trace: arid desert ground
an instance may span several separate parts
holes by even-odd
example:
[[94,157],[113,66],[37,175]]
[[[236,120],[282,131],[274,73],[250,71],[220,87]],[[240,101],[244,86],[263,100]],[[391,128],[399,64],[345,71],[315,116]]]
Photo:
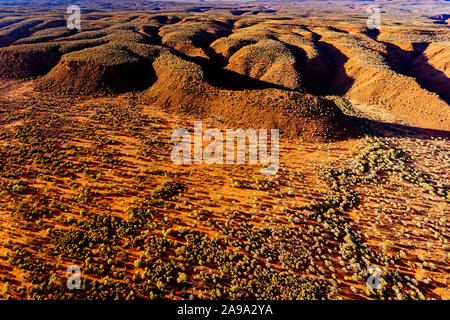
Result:
[[[79,1],[81,28],[68,28],[68,5],[61,1],[0,1],[0,299],[176,299],[302,300],[307,299],[449,299],[450,267],[449,233],[450,170],[450,2],[446,1],[120,1]],[[202,121],[203,129],[214,128],[224,132],[230,128],[279,130],[279,168],[275,175],[261,175],[261,163],[177,164],[172,161],[173,131],[184,127],[192,133],[195,121]],[[368,28],[370,5],[380,5],[380,28]],[[80,288],[68,288],[68,270],[75,265],[81,272]],[[369,277],[377,277],[377,288],[368,286]]]

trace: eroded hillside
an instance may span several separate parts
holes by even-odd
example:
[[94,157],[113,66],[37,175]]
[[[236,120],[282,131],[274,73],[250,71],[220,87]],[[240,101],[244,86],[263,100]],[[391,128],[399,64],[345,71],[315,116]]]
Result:
[[[80,31],[66,29],[62,13],[18,12],[12,15],[6,9],[0,18],[0,77],[15,79],[43,76],[38,82],[39,88],[57,92],[90,94],[149,89],[150,95],[177,96],[176,104],[191,104],[195,91],[208,92],[202,96],[215,95],[214,106],[226,105],[236,89],[246,89],[257,105],[261,89],[272,88],[288,92],[311,93],[317,95],[340,94],[359,104],[373,106],[410,125],[434,129],[449,130],[448,100],[450,93],[448,54],[449,30],[445,25],[435,23],[434,16],[422,18],[412,24],[398,24],[392,15],[388,14],[380,31],[374,32],[366,27],[365,20],[357,16],[364,7],[354,8],[354,12],[342,19],[330,13],[317,20],[306,8],[309,15],[302,15],[298,8],[290,10],[282,6],[275,10],[266,6],[248,6],[245,10],[237,11],[225,6],[205,6],[190,10],[170,6],[168,12],[150,13],[95,11],[82,14],[82,27]],[[192,83],[191,94],[179,88],[176,95],[165,89],[168,78],[180,78]],[[166,105],[173,104],[171,99],[159,102]],[[180,86],[187,87],[181,79]]]
[[[330,6],[328,1],[315,1],[306,6],[280,1],[244,4],[194,4],[163,2],[92,1],[91,8],[82,13],[81,30],[67,30],[64,9],[56,5],[45,8],[37,1],[21,1],[0,5],[0,299],[449,299],[449,256],[450,145],[448,16],[441,12],[440,1],[425,1],[419,6],[408,6],[408,1],[391,1],[379,33],[367,30],[365,6],[352,1],[338,1],[339,6]],[[259,165],[176,165],[171,161],[172,133],[177,127],[192,130],[194,120],[202,120],[205,128],[280,128],[280,168],[275,176],[261,176]],[[67,267],[80,266],[83,281],[80,291],[67,289]],[[380,267],[381,290],[367,288],[367,266]]]

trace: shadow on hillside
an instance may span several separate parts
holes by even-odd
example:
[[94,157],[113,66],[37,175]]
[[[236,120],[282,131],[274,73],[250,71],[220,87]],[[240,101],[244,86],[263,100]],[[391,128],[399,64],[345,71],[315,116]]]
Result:
[[439,15],[428,17],[429,19],[433,20],[433,23],[436,24],[441,24],[443,25],[448,24],[447,21],[449,18],[450,20],[450,14],[443,14]]
[[378,29],[370,29],[366,28],[365,33],[367,35],[371,38],[376,41],[378,41],[378,37],[380,34],[380,30]]
[[230,70],[224,69],[224,63],[219,57],[214,55],[214,51],[204,48],[205,52],[208,54],[209,58],[199,57],[192,57],[184,54],[176,50],[172,49],[172,52],[183,59],[193,62],[201,66],[205,74],[205,80],[210,84],[217,88],[225,90],[253,90],[273,88],[278,89],[291,91],[291,90],[282,86],[270,83],[249,77]]
[[[414,77],[419,84],[420,85],[427,90],[437,94],[444,100],[448,102],[450,101],[450,79],[441,71],[437,69],[428,62],[428,58],[424,55],[424,51],[428,48],[429,43],[412,43],[413,51],[407,51],[391,43],[383,42],[387,47],[388,52],[387,55],[387,61],[391,68],[397,72],[404,74],[404,75]],[[423,62],[416,66],[412,64],[415,59],[423,57]]]
[[379,121],[362,118],[353,117],[355,120],[362,124],[369,129],[369,133],[374,135],[378,137],[406,137],[415,139],[428,140],[439,137],[444,138],[450,139],[450,131],[429,129],[418,127],[400,124],[383,122]]
[[332,73],[331,87],[332,87],[341,95],[345,95],[350,89],[352,87],[355,80],[347,75],[344,65],[350,59],[334,46],[326,42],[318,41],[317,44],[320,50],[321,50],[327,55],[328,59],[332,63],[331,67]]
[[[318,74],[314,73],[311,69],[307,67],[307,55],[306,51],[302,48],[294,45],[290,45],[286,43],[286,46],[294,56],[296,61],[294,65],[295,70],[297,71],[300,77],[300,85],[303,90],[306,90],[306,92],[315,95],[319,95],[323,93],[323,85],[320,78],[324,74]],[[309,66],[314,65],[314,61],[310,61]],[[318,55],[311,60],[318,59]]]
[[[427,57],[423,54],[430,44],[428,42],[416,43],[412,43],[412,51],[405,50],[394,44],[378,40],[380,33],[379,29],[366,30],[366,34],[373,39],[385,45],[386,45],[387,51],[386,60],[391,69],[401,74],[415,78],[419,85],[429,91],[437,94],[449,104],[450,98],[450,80],[445,74],[445,73],[437,69],[429,63]],[[417,58],[423,58],[423,62],[418,65],[414,66],[413,63]]]
[[212,85],[220,89],[227,90],[255,90],[272,88],[291,91],[291,89],[286,88],[282,86],[270,83],[249,77],[230,70],[224,69],[213,65],[209,65],[204,68],[206,77],[206,81]]
[[159,28],[154,26],[147,26],[147,25],[142,27],[142,32],[140,33],[147,37],[147,43],[155,45],[162,45],[162,39],[160,35],[159,34]]

